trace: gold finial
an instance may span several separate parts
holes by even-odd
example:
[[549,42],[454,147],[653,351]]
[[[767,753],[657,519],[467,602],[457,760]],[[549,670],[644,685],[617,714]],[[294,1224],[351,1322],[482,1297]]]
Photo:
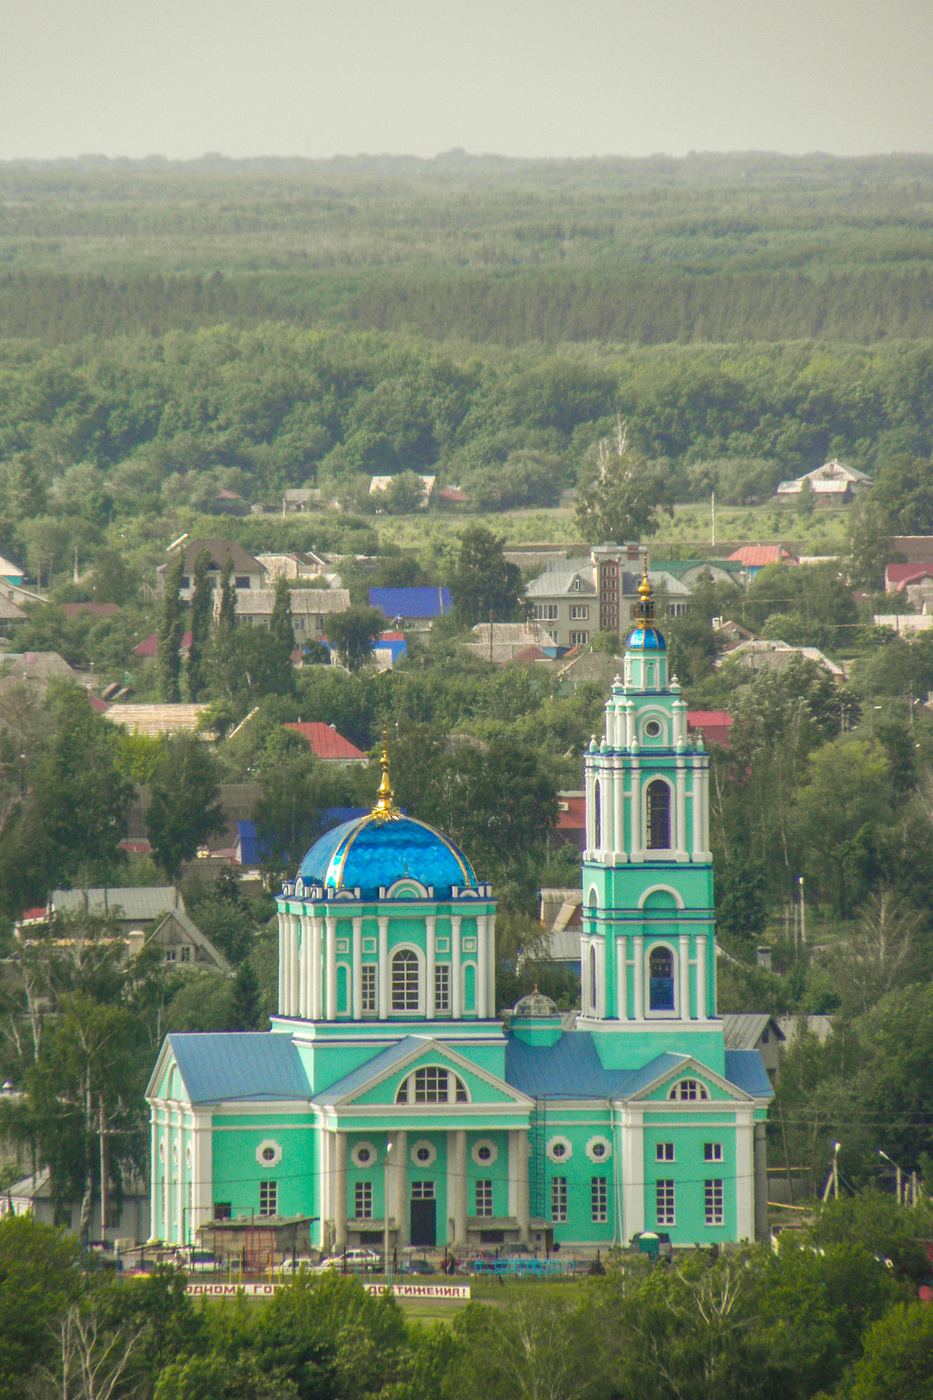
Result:
[[643,626],[653,625],[654,619],[654,608],[653,591],[648,576],[646,556],[644,566],[643,578],[637,589],[639,600],[637,607],[636,619],[637,623]]
[[377,791],[377,800],[372,809],[372,816],[385,820],[400,815],[399,809],[394,805],[394,794],[389,777],[389,764],[387,748],[387,729],[384,725],[383,732],[383,743],[381,761],[382,775],[379,787]]

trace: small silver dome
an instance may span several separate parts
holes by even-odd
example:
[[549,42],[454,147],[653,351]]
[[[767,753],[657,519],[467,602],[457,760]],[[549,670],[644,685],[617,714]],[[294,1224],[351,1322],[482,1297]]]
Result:
[[512,1017],[531,1018],[546,1018],[559,1017],[560,1013],[554,1002],[548,997],[535,989],[535,991],[522,997],[515,1005],[512,1012]]

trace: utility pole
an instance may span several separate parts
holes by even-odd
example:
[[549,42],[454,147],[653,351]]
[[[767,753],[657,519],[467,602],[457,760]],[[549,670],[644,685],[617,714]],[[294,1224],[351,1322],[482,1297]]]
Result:
[[100,1193],[101,1207],[101,1240],[105,1245],[109,1202],[109,1140],[106,1128],[106,1124],[103,1092],[99,1096],[100,1175],[101,1179]]
[[716,540],[715,517],[715,490],[711,490],[711,546],[715,548]]
[[798,879],[800,894],[800,932],[801,946],[805,948],[806,942],[805,907],[804,876],[799,876]]

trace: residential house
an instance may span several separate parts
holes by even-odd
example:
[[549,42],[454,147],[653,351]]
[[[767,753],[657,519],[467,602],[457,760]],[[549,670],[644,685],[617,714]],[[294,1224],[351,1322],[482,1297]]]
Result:
[[[156,659],[158,652],[158,633],[154,632],[133,648],[133,654],[143,666],[152,664]],[[185,660],[189,655],[192,638],[192,631],[184,631],[178,654]]]
[[16,630],[27,622],[28,616],[16,603],[0,594],[0,635],[9,638],[13,636]]
[[933,565],[910,563],[889,563],[885,569],[885,591],[889,593],[904,593],[912,607],[923,613],[933,612]]
[[[297,647],[308,641],[323,639],[328,619],[332,614],[345,612],[350,607],[350,595],[347,589],[296,588],[289,591],[293,630]],[[240,590],[235,594],[236,619],[239,624],[268,627],[271,621],[275,600],[274,588]],[[219,593],[215,597],[216,606],[219,610]]]
[[785,669],[795,655],[812,661],[823,668],[838,682],[844,681],[845,674],[842,668],[825,656],[819,649],[812,647],[792,647],[779,640],[756,639],[739,645],[725,656],[718,658],[716,664],[720,665],[726,660],[745,666],[756,672],[762,669]]
[[328,571],[329,565],[323,557],[310,551],[305,552],[257,554],[256,558],[265,570],[268,583],[273,585],[279,576],[283,576],[290,582],[296,582],[322,576]]
[[211,502],[204,506],[205,513],[216,515],[243,517],[250,513],[250,505],[241,495],[228,489],[221,489]]
[[765,568],[777,563],[795,565],[799,563],[799,559],[781,544],[771,544],[767,545],[744,545],[731,554],[728,561],[739,563],[747,572],[750,580]]
[[344,767],[369,763],[368,755],[338,733],[334,726],[321,722],[308,722],[301,721],[285,723],[282,727],[300,735],[307,743],[316,757],[322,761],[337,767]]
[[[422,498],[418,508],[426,510],[430,504],[436,488],[437,479],[435,475],[416,474],[420,479],[422,487]],[[377,497],[388,489],[394,479],[392,475],[372,476],[368,494],[372,497]]]
[[25,582],[25,576],[22,568],[3,556],[0,556],[0,584],[6,584],[20,586]]
[[781,482],[776,489],[776,498],[793,498],[798,496],[804,488],[804,483],[808,482],[818,501],[833,505],[846,504],[852,501],[856,495],[866,492],[873,484],[872,478],[859,470],[845,465],[834,459],[796,479]]
[[122,935],[127,937],[134,931],[142,930],[145,925],[163,921],[169,913],[185,912],[184,896],[174,885],[160,886],[118,887],[93,887],[86,891],[55,889],[49,899],[49,914],[78,915],[86,911],[93,917],[114,919]]
[[[76,1236],[81,1230],[81,1203],[79,1199],[56,1206],[52,1199],[51,1176],[48,1167],[15,1182],[0,1195],[0,1218],[9,1214],[20,1216],[30,1214],[38,1224],[62,1229]],[[123,1186],[122,1200],[112,1199],[108,1206],[106,1225],[102,1230],[100,1198],[94,1199],[88,1236],[94,1241],[111,1240],[131,1241],[133,1245],[145,1243],[149,1237],[149,1195],[147,1185],[142,1178],[134,1178]]]
[[283,516],[290,513],[303,513],[310,510],[312,506],[320,502],[320,491],[313,488],[288,488],[283,492],[282,507]]
[[0,652],[0,692],[18,683],[25,683],[42,694],[53,681],[68,681],[78,685],[86,685],[85,679],[56,652],[21,652]]
[[131,952],[139,952],[143,946],[161,948],[163,961],[174,970],[185,972],[213,972],[226,976],[233,975],[233,969],[222,953],[201,931],[183,908],[177,907],[168,912],[147,937],[132,933],[129,940]]
[[674,577],[689,590],[693,590],[699,581],[705,577],[709,577],[713,583],[724,583],[743,588],[748,581],[744,567],[740,562],[720,559],[706,560],[674,560],[655,563],[656,567],[663,570]]
[[776,1087],[780,1068],[780,1048],[786,1038],[779,1022],[768,1013],[723,1013],[722,1020],[726,1048],[732,1050],[755,1051],[759,1054],[771,1084]]
[[370,606],[379,609],[390,623],[396,622],[404,626],[404,630],[428,630],[435,619],[446,615],[453,609],[449,589],[442,586],[423,587],[393,587],[368,589]]
[[714,711],[688,711],[687,716],[688,734],[693,736],[700,734],[707,746],[712,743],[724,748],[730,748],[730,733],[733,723],[732,715],[723,710]]
[[746,642],[757,640],[757,635],[742,624],[730,619],[714,618],[711,623],[721,652],[729,652]]
[[118,615],[120,611],[119,605],[115,603],[101,603],[90,601],[66,603],[61,605],[61,610],[64,616],[71,618],[82,614],[86,614],[96,618]]
[[[207,575],[212,590],[219,590],[222,576],[227,560],[231,561],[233,570],[231,581],[237,591],[262,589],[266,582],[266,571],[256,558],[235,541],[227,539],[201,539],[188,542],[184,547],[180,597],[189,603],[193,593],[195,563],[201,552],[207,552],[209,559]],[[159,596],[163,596],[165,573],[169,566],[168,562],[159,566],[157,570],[157,585]]]
[[[526,594],[532,620],[544,628],[555,645],[563,651],[588,645],[599,631],[626,632],[634,619],[638,601],[638,591],[647,561],[646,548],[636,543],[622,545],[604,544],[591,549],[589,558],[549,559],[543,573],[526,585]],[[652,588],[664,591],[668,616],[686,611],[690,589],[662,568],[648,573]]]
[[475,625],[470,633],[475,640],[464,643],[464,649],[480,659],[487,660],[499,665],[521,658],[531,648],[536,648],[544,654],[556,655],[556,650],[549,634],[542,625],[532,622],[508,623],[487,623]]
[[205,738],[214,738],[213,731],[202,728],[202,717],[209,713],[211,706],[206,703],[118,703],[109,707],[105,716],[111,723],[124,725],[129,732],[151,737],[167,736],[179,733],[193,733]]

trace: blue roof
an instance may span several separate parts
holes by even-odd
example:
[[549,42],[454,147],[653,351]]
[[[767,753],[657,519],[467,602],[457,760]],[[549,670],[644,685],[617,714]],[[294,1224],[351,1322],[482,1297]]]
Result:
[[334,890],[360,888],[363,899],[376,898],[380,888],[388,888],[407,875],[433,889],[436,898],[449,897],[452,886],[477,888],[476,877],[467,858],[450,840],[426,824],[405,816],[385,819],[368,812],[364,817],[342,824],[319,839],[304,856],[299,872],[305,883],[316,883]]
[[646,627],[642,626],[634,629],[629,635],[626,642],[626,649],[637,649],[651,651],[666,651],[666,643],[662,634],[653,626]]
[[725,1050],[725,1077],[729,1082],[755,1098],[773,1097],[774,1091],[758,1050]]
[[506,1040],[505,1081],[530,1097],[567,1098],[607,1098],[622,1092],[629,1076],[627,1071],[606,1070],[599,1058],[591,1032],[574,1031],[563,1035],[560,1041],[550,1046],[534,1046],[523,1043],[513,1035]]
[[168,1042],[191,1102],[200,1103],[235,1100],[310,1099],[311,1087],[290,1034],[268,1032],[180,1033],[169,1035]]
[[399,616],[404,619],[431,618],[445,615],[451,610],[452,604],[449,589],[441,586],[421,587],[370,588],[369,593],[370,604],[383,612],[389,621]]
[[322,1104],[333,1104],[362,1087],[403,1060],[413,1051],[430,1043],[427,1037],[407,1036],[384,1050],[337,1081],[315,1097],[315,1102]]

